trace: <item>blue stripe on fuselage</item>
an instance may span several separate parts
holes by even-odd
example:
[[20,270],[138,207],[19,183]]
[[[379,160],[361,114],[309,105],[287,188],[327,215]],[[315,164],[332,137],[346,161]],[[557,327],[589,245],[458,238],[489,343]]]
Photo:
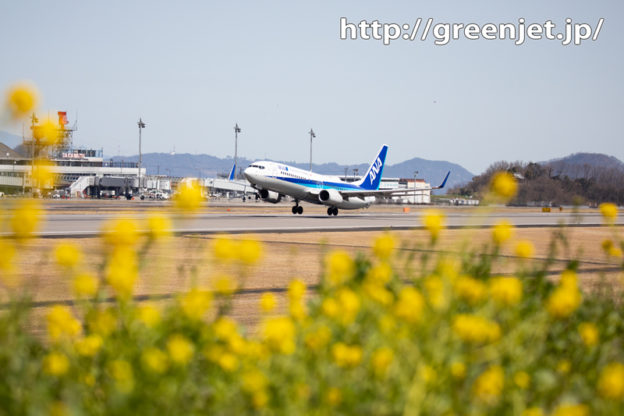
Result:
[[293,178],[289,177],[275,176],[269,176],[269,177],[280,180],[311,188],[326,189],[349,190],[360,190],[361,188],[355,185],[350,184],[346,183],[326,182],[322,182],[306,179]]

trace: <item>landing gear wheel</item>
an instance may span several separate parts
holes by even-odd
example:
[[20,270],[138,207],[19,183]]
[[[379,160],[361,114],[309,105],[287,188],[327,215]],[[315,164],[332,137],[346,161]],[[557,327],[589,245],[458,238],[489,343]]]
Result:
[[333,215],[336,216],[338,215],[338,208],[334,207],[333,208]]
[[292,210],[292,214],[297,214],[298,210],[299,207],[297,206],[293,206],[291,212]]
[[327,210],[327,215],[330,216],[333,214],[333,211],[332,207],[329,207]]
[[296,213],[300,215],[303,213],[303,208],[302,206],[298,206],[296,211],[297,211]]

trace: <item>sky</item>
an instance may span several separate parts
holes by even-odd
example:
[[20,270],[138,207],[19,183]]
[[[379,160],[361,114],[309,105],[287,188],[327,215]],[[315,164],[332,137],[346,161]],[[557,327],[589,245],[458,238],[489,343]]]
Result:
[[[23,1],[3,2],[0,11],[0,90],[21,79],[35,83],[42,97],[40,114],[67,111],[70,124],[79,119],[74,145],[102,149],[107,156],[138,154],[138,117],[146,123],[142,143],[142,152],[204,153],[222,157],[234,154],[234,123],[239,125],[238,155],[249,158],[304,162],[309,160],[309,129],[314,128],[314,162],[369,163],[383,142],[390,146],[387,163],[394,164],[414,157],[458,163],[477,175],[497,160],[543,161],[577,152],[600,152],[624,159],[624,3],[620,1],[428,1],[241,1],[221,2],[199,1]],[[509,40],[455,40],[444,46],[435,45],[431,36],[425,41],[396,40],[385,46],[380,40],[340,40],[340,17],[357,24],[361,20],[412,24],[418,19],[434,18],[433,23],[517,23],[521,17],[528,23],[552,20],[560,29],[566,18],[595,27],[600,17],[605,19],[597,40],[564,47],[560,41],[534,40],[518,46]],[[22,125],[7,125],[0,128],[21,135]]]

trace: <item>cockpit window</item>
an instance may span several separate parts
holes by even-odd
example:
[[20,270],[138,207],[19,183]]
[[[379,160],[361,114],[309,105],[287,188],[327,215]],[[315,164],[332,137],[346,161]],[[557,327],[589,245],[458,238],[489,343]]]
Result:
[[252,164],[248,166],[251,167],[260,169],[264,169],[265,167],[261,165]]

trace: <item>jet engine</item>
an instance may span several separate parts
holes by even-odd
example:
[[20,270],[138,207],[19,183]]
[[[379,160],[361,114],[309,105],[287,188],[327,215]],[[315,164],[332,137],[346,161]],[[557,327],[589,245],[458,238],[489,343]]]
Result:
[[334,205],[343,202],[343,199],[340,193],[335,189],[324,189],[319,193],[318,197],[320,202],[326,205]]
[[259,191],[260,196],[264,201],[272,203],[276,203],[280,202],[281,199],[281,195],[277,192],[271,191],[264,189],[263,189]]

